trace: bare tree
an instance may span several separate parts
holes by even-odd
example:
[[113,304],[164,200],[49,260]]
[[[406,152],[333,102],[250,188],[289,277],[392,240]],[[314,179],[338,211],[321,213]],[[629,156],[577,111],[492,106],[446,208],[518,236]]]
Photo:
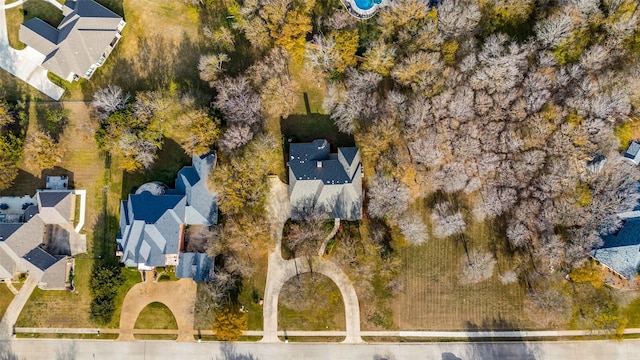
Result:
[[98,110],[98,114],[100,119],[104,120],[111,114],[116,111],[123,110],[126,106],[130,98],[129,93],[124,93],[120,87],[116,85],[110,85],[105,88],[101,88],[93,94],[92,106]]
[[227,77],[215,82],[215,87],[218,93],[216,99],[215,104],[222,112],[227,123],[231,123],[238,124],[243,123],[250,126],[259,124],[261,120],[260,116],[261,104],[260,96],[255,92],[247,78],[243,77],[231,78]]
[[503,285],[506,285],[514,283],[518,281],[518,277],[516,272],[512,271],[508,271],[501,275],[500,276],[500,280]]
[[572,309],[572,302],[569,296],[561,290],[553,287],[547,287],[531,294],[525,304],[526,311],[531,321],[542,327],[547,328],[563,325],[567,323],[570,317]]
[[410,244],[415,245],[420,245],[427,240],[427,228],[423,221],[417,214],[412,213],[410,214],[406,214],[398,221],[398,225],[404,237]]
[[241,124],[227,128],[220,140],[220,145],[221,149],[227,152],[230,152],[245,145],[252,140],[254,135],[252,129],[247,125]]
[[447,237],[465,230],[466,224],[462,215],[459,211],[454,213],[449,202],[442,202],[435,205],[431,216],[434,226],[433,232],[436,237],[442,238]]
[[488,252],[482,252],[481,249],[475,249],[468,254],[463,256],[461,260],[462,271],[460,281],[464,284],[474,284],[489,279],[493,274],[496,261],[494,257]]
[[409,198],[409,190],[406,185],[392,178],[377,174],[369,181],[367,194],[369,198],[369,202],[367,210],[371,216],[381,218],[388,217],[395,219],[407,209]]
[[438,7],[437,16],[438,14],[438,28],[443,34],[446,37],[456,38],[472,34],[476,28],[480,20],[481,16],[480,10],[476,2],[467,0],[444,0]]

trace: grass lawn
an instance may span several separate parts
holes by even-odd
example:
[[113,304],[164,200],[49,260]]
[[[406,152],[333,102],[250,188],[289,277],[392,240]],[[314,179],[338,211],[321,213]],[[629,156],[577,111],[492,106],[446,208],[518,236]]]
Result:
[[[197,68],[202,40],[198,31],[200,22],[197,8],[178,0],[97,0],[103,5],[124,17],[127,24],[123,31],[123,37],[104,65],[98,68],[90,81],[82,80],[77,82],[69,83],[49,74],[50,79],[67,90],[62,99],[90,100],[96,90],[109,84],[116,84],[128,91],[149,90],[175,83],[184,88],[198,88],[203,84],[199,79]],[[18,41],[19,25],[32,17],[39,17],[56,27],[62,19],[62,13],[52,5],[42,0],[29,0],[24,4],[6,11],[10,44],[17,49],[23,49],[24,45]],[[10,80],[11,75],[3,71],[0,85],[11,85],[3,90],[12,98],[19,98],[24,89],[28,86],[20,81]]]
[[[401,330],[469,330],[530,329],[535,327],[528,319],[523,306],[526,290],[523,284],[517,283],[502,285],[497,275],[510,270],[508,257],[500,247],[506,240],[499,230],[500,224],[490,222],[471,222],[467,216],[467,229],[462,236],[439,239],[431,236],[422,246],[408,246],[398,250],[401,261],[400,279],[404,285],[404,291],[391,300],[394,323]],[[490,251],[497,255],[498,262],[493,276],[488,280],[473,285],[462,285],[459,280],[460,262],[465,253],[461,238],[466,238],[470,249],[482,247],[483,251]],[[430,223],[427,214],[423,217]]]
[[88,284],[93,264],[93,260],[86,258],[76,258],[75,275],[75,282],[76,288],[74,292],[64,291],[47,291],[36,288],[25,306],[18,319],[16,325],[18,327],[92,327],[93,325],[89,318],[89,306],[92,298],[90,293]]
[[0,319],[2,318],[7,308],[13,299],[14,295],[13,294],[8,288],[5,284],[0,284]]
[[278,310],[278,330],[307,330],[311,331],[332,330],[345,330],[345,319],[344,306],[340,292],[336,285],[328,278],[319,274],[306,273],[291,279],[285,284],[280,292]]
[[173,315],[166,305],[158,302],[154,302],[146,306],[140,313],[135,324],[135,329],[177,329],[177,324]]
[[265,290],[267,269],[267,257],[263,256],[255,260],[255,268],[254,277],[243,279],[242,288],[240,293],[238,296],[238,302],[246,307],[244,308],[248,310],[247,317],[247,330],[263,330],[264,319],[263,318],[263,307],[259,304],[259,300],[262,299]]
[[9,44],[13,47],[19,50],[24,49],[26,46],[18,40],[19,28],[22,23],[33,18],[39,18],[55,28],[59,25],[63,18],[62,12],[53,5],[43,0],[30,0],[25,3],[13,8],[6,10],[7,28],[9,40]]
[[631,302],[628,306],[623,309],[622,312],[628,320],[627,328],[636,328],[640,327],[640,299],[636,299]]
[[287,142],[289,138],[294,142],[309,142],[315,139],[322,138],[328,139],[332,143],[332,147],[341,146],[355,146],[354,139],[350,135],[339,132],[337,127],[328,115],[314,113],[309,115],[292,115],[281,121],[281,130]]

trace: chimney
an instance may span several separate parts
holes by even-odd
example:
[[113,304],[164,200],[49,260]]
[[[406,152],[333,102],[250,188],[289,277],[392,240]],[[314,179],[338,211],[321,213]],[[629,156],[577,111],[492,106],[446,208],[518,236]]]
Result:
[[322,161],[317,161],[317,168],[322,168]]

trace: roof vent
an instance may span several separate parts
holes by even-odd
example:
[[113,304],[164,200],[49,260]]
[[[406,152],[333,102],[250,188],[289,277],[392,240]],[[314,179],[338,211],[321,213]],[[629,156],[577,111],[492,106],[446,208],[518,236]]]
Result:
[[322,168],[322,161],[317,161],[317,168]]

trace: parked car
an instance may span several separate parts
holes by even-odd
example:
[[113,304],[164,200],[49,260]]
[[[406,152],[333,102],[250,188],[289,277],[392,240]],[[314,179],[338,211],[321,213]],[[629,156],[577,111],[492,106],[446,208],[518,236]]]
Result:
[[5,203],[1,203],[3,204],[0,204],[0,210],[5,210],[9,209],[9,205]]

